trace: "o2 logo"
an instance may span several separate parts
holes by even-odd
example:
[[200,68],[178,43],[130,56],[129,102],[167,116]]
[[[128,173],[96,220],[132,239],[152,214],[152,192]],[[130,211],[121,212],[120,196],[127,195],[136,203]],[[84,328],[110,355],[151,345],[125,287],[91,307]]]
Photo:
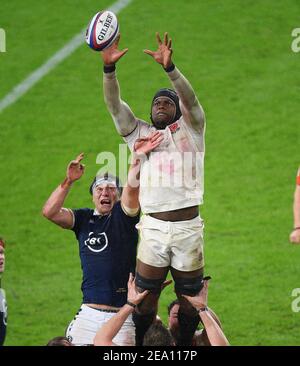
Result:
[[300,312],[300,288],[294,288],[292,292],[292,297],[296,297],[295,298],[292,302],[291,307],[293,312]]
[[105,232],[99,233],[90,232],[89,234],[89,238],[84,242],[87,247],[93,252],[97,252],[95,253],[101,252],[106,249],[106,248],[108,244],[108,240],[107,236]]
[[291,48],[294,53],[296,53],[300,52],[300,28],[295,28],[294,30],[293,28],[292,34],[291,32],[292,37],[297,37],[292,41]]

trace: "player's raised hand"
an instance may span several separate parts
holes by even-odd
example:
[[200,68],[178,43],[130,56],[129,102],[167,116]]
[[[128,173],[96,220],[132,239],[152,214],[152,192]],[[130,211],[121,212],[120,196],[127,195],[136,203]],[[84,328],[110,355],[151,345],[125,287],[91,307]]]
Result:
[[133,275],[131,272],[129,277],[128,284],[128,291],[127,298],[128,302],[131,302],[132,304],[137,305],[146,297],[149,292],[150,291],[146,290],[142,292],[141,293],[137,291],[135,284],[135,280]]
[[128,50],[128,48],[122,49],[124,50],[119,50],[118,47],[120,38],[120,34],[119,33],[114,43],[108,48],[107,48],[100,52],[103,60],[104,65],[112,65],[116,63]]
[[148,136],[137,139],[134,145],[134,150],[138,155],[147,154],[156,148],[163,140],[163,134],[159,131],[155,131]]
[[168,34],[167,31],[164,35],[164,40],[162,41],[158,32],[156,32],[156,36],[158,44],[158,49],[155,51],[148,50],[144,50],[144,54],[145,53],[151,56],[155,59],[155,61],[162,65],[165,68],[169,68],[172,64],[172,60],[171,58],[173,51],[171,47],[172,45],[172,40],[168,38]]
[[290,242],[296,244],[300,244],[300,229],[295,229],[297,230],[293,230],[290,235]]
[[84,172],[85,167],[84,164],[81,164],[81,160],[83,159],[84,155],[84,153],[82,153],[78,155],[76,159],[70,162],[67,168],[67,179],[71,182],[73,182],[79,179],[80,179]]
[[203,286],[201,290],[196,296],[193,296],[181,295],[188,300],[195,309],[199,310],[200,308],[207,307],[208,295],[208,282],[210,278],[211,277],[207,277],[203,279]]

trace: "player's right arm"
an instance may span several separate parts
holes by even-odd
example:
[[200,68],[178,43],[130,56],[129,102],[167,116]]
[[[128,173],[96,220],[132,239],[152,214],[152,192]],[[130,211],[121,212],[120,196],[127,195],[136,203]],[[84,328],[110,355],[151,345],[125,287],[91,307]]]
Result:
[[81,153],[76,159],[70,162],[67,168],[66,178],[52,193],[44,205],[42,211],[42,215],[59,226],[66,229],[71,229],[74,223],[74,219],[73,212],[69,209],[63,207],[64,202],[66,197],[67,196],[72,185],[76,180],[80,179],[84,172],[84,165],[80,163],[83,158],[83,153]]
[[[194,296],[181,295],[188,300],[191,304],[198,312],[205,329],[209,343],[213,346],[229,346],[229,343],[226,337],[221,328],[217,322],[208,310],[207,306],[208,288],[208,280],[204,280],[204,284],[201,290],[198,295]],[[203,309],[207,310],[201,311]]]
[[132,133],[137,126],[137,122],[136,118],[128,105],[121,99],[120,94],[120,89],[118,81],[116,76],[115,67],[116,62],[129,50],[125,49],[121,51],[118,49],[118,45],[120,38],[120,34],[112,46],[102,51],[101,54],[104,66],[103,85],[104,95],[104,99],[106,104],[115,124],[117,130],[120,135],[124,137]]

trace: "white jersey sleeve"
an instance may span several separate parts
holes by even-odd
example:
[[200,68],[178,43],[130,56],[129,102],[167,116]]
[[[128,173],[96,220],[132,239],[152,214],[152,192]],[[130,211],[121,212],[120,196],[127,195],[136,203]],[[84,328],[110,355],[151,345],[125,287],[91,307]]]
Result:
[[120,93],[120,89],[118,81],[116,75],[116,71],[109,73],[103,73],[103,81],[104,99],[108,109],[113,119],[115,125],[118,132],[121,136],[127,136],[133,132],[137,125],[137,120],[127,103],[121,100]]
[[188,124],[195,130],[200,133],[204,129],[205,121],[205,115],[202,107],[192,87],[189,82],[179,70],[175,66],[175,69],[168,73],[171,82],[179,97],[181,111],[183,116],[184,121]]
[[138,119],[137,122],[135,129],[131,133],[126,136],[123,137],[124,141],[126,142],[131,152],[132,151],[133,151],[135,141],[139,138],[148,136],[148,135],[152,130],[155,131],[156,129],[152,126],[144,121]]

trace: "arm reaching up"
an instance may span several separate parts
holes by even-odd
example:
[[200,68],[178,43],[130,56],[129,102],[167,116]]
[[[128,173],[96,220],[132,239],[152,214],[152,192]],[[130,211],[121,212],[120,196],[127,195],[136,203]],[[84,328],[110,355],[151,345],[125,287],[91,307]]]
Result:
[[156,51],[144,50],[144,52],[154,58],[157,63],[161,64],[167,73],[172,84],[179,97],[181,111],[185,121],[191,125],[195,130],[199,132],[204,129],[205,121],[204,111],[199,102],[192,87],[188,81],[175,66],[172,61],[172,55],[173,51],[172,46],[172,40],[168,38],[168,33],[164,33],[164,40],[162,41],[158,33],[156,33],[158,48]]
[[121,39],[119,34],[116,40],[112,46],[102,51],[101,54],[104,66],[103,82],[104,98],[106,104],[115,124],[117,130],[120,135],[124,137],[128,135],[133,132],[137,125],[136,118],[128,105],[122,100],[121,101],[119,83],[116,76],[115,65],[119,60],[119,59],[125,55],[128,50],[127,48],[122,51],[118,49],[119,40]]
[[94,339],[94,346],[117,346],[112,340],[117,334],[128,317],[134,310],[136,305],[140,303],[146,296],[150,292],[147,290],[141,293],[136,290],[134,278],[132,274],[130,274],[128,285],[128,289],[127,302],[119,311],[119,312],[106,322],[98,331]]
[[140,208],[139,203],[140,171],[142,160],[146,159],[147,154],[148,154],[158,146],[162,142],[163,138],[162,134],[158,131],[155,131],[148,136],[137,139],[134,145],[134,149],[132,161],[129,170],[128,174],[127,183],[124,189],[122,194],[121,201],[123,211],[129,214],[134,216],[138,213]]
[[181,295],[186,298],[199,313],[199,315],[204,326],[211,346],[228,346],[229,343],[225,335],[220,327],[216,321],[209,312],[207,308],[208,286],[208,280],[204,280],[204,284],[201,290],[198,295],[191,297],[192,296]]
[[66,229],[71,229],[73,226],[73,213],[68,209],[63,207],[64,202],[66,197],[67,196],[72,185],[76,180],[80,179],[84,172],[84,165],[80,163],[84,156],[81,152],[76,159],[70,162],[67,168],[66,177],[64,181],[55,189],[48,199],[44,205],[42,212],[43,216],[45,217],[59,226]]

